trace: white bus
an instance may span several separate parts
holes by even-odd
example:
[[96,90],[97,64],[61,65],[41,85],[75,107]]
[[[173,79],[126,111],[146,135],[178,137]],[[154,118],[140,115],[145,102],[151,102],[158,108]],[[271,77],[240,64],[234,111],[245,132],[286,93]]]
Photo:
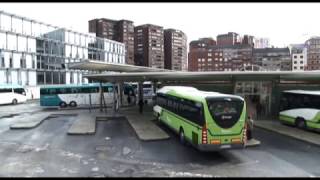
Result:
[[[142,85],[143,91],[142,90],[143,94],[143,100],[145,104],[146,102],[146,104],[151,102],[155,96],[155,94],[153,90],[153,83],[152,85],[151,81],[145,81],[145,83],[144,81]],[[134,92],[136,96],[139,96],[139,87],[137,82],[129,82],[131,83],[126,83],[134,89]]]
[[22,86],[19,85],[3,84],[1,85],[0,86],[0,104],[14,104],[23,103],[27,101],[27,98],[25,90]]
[[299,128],[304,129],[309,129],[320,130],[320,91],[293,90],[283,91],[280,103],[280,107],[279,118],[280,122],[287,124],[294,125]]
[[143,83],[143,99],[145,103],[150,103],[150,100],[151,102],[154,96],[155,98],[155,94],[153,90],[153,84],[149,81],[147,81]]
[[[53,85],[42,87],[40,89],[40,105],[45,107],[52,106],[64,108],[68,106],[73,107],[82,106],[86,106],[90,105],[90,101],[93,106],[99,105],[100,101],[100,95],[99,91],[100,85],[97,83],[91,83],[93,84],[70,85]],[[109,83],[105,83],[107,84],[102,84],[102,88],[103,88],[106,105],[111,105],[113,102],[113,85]],[[117,101],[117,107],[119,102]],[[118,97],[115,98],[118,99]]]

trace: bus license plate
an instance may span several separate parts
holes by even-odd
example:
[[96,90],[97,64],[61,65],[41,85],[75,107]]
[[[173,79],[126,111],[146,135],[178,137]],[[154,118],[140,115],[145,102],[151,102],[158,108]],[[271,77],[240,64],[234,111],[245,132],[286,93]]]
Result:
[[231,145],[221,145],[220,148],[222,149],[231,148]]

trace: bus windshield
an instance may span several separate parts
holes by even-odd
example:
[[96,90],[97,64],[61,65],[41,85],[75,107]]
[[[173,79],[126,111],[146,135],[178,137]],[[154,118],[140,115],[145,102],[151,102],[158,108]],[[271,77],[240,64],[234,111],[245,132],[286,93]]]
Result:
[[143,84],[143,88],[152,88],[152,85],[150,84]]
[[240,99],[228,98],[209,98],[207,99],[208,107],[209,111],[212,117],[217,124],[218,125],[222,128],[229,128],[233,126],[239,119],[242,112],[243,107],[244,103]]

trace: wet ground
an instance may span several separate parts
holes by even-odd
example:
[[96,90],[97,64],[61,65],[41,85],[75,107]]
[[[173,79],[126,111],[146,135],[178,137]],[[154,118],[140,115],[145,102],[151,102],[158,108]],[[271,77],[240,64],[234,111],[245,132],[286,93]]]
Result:
[[290,176],[319,176],[320,147],[271,132],[255,128],[254,137],[261,141],[261,145],[257,147],[217,152],[200,152],[189,146],[184,146],[180,144],[176,135],[162,124],[157,124],[170,135],[170,139],[157,141],[140,141],[128,122],[125,118],[117,118],[105,121],[97,121],[96,133],[92,135],[67,135],[67,131],[75,120],[75,116],[59,116],[46,119],[43,123],[34,129],[20,130],[11,130],[7,127],[15,118],[10,116],[10,112],[16,114],[37,112],[43,110],[35,102],[16,106],[0,106],[0,158],[2,162],[0,166],[0,177],[7,177],[91,177],[100,177],[155,176],[160,177],[191,176],[195,177],[200,176],[218,177],[223,176],[257,176],[270,177],[279,176],[283,177]]

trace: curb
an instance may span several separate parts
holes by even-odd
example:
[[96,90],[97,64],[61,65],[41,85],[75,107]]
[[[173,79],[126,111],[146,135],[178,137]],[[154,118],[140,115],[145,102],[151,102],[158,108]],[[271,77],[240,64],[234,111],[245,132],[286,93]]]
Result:
[[319,144],[309,140],[303,139],[290,135],[286,133],[280,132],[282,131],[277,131],[273,129],[264,127],[259,125],[257,126],[258,125],[254,125],[255,127],[269,131],[277,133],[291,138],[301,141],[305,142],[318,146],[320,146],[320,142]]

